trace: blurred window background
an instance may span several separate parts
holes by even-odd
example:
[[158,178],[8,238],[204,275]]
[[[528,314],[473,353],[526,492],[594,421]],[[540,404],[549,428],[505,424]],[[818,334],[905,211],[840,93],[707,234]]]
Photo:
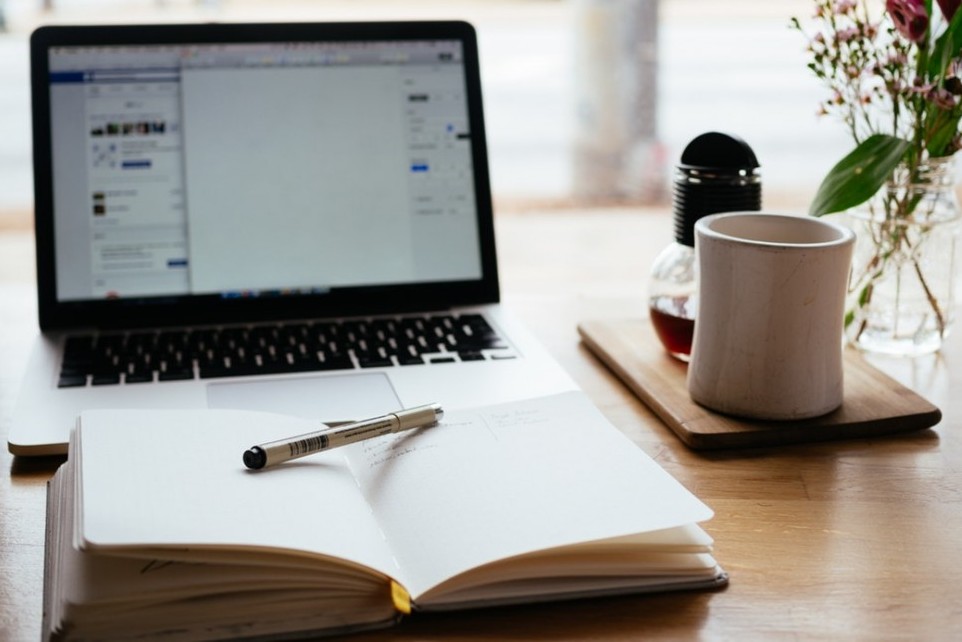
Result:
[[803,38],[787,27],[790,16],[808,17],[813,7],[810,0],[449,0],[35,0],[0,0],[0,227],[29,226],[32,200],[28,34],[40,24],[211,21],[318,21],[408,19],[463,19],[474,23],[479,33],[492,187],[498,211],[594,205],[644,205],[669,203],[671,171],[686,143],[700,133],[713,130],[738,134],[753,147],[761,164],[764,207],[784,211],[804,211],[824,172],[847,150],[848,136],[838,123],[819,120],[815,113],[823,91],[807,71]]

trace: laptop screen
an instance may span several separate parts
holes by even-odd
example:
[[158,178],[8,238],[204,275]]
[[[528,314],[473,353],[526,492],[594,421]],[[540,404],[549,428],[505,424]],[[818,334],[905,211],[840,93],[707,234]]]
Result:
[[[459,37],[403,31],[397,36],[367,33],[374,25],[347,25],[327,39],[297,32],[284,39],[284,25],[272,25],[255,39],[233,34],[230,25],[210,25],[210,38],[154,43],[164,30],[123,43],[123,27],[105,28],[104,42],[50,43],[45,52],[50,180],[38,182],[38,243],[41,216],[48,215],[53,305],[95,310],[99,301],[153,308],[202,302],[213,311],[220,301],[267,299],[307,302],[318,313],[332,312],[323,302],[354,301],[359,310],[366,295],[382,298],[394,288],[436,288],[439,294],[463,284],[484,282],[491,258],[485,220],[490,218],[486,177],[479,95],[471,96],[470,43]],[[41,188],[48,188],[50,212],[42,212]],[[298,314],[297,305],[285,302],[288,314]]]

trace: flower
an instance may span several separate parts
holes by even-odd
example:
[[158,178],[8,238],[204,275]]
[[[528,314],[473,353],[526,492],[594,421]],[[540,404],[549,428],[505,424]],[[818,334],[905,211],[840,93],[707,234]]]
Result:
[[918,42],[925,37],[929,24],[929,18],[923,0],[886,0],[886,7],[894,22],[896,27],[903,36],[914,42]]
[[[815,8],[811,31],[796,18],[791,25],[808,38],[809,68],[827,87],[828,95],[819,107],[819,113],[839,117],[848,128],[856,148],[829,171],[810,207],[811,214],[820,215],[841,211],[868,201],[882,186],[901,162],[915,169],[927,160],[952,155],[962,147],[960,124],[962,117],[962,16],[956,16],[962,0],[938,0],[938,10],[930,0],[885,0],[884,4],[876,0],[813,0]],[[928,11],[941,11],[943,20],[935,20]]]
[[937,0],[942,13],[946,19],[951,21],[955,14],[962,0]]

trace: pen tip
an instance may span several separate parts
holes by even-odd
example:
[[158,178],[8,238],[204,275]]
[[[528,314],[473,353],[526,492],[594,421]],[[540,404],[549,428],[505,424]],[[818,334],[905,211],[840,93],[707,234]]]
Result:
[[264,467],[267,459],[265,451],[259,447],[255,446],[245,451],[243,455],[243,462],[247,468],[256,470]]

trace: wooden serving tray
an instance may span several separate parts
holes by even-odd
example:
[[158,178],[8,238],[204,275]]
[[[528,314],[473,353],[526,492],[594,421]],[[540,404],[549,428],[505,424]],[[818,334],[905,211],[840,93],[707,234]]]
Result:
[[929,428],[941,421],[941,410],[866,362],[856,350],[845,350],[845,387],[843,404],[838,410],[818,418],[793,421],[769,421],[742,419],[713,412],[693,402],[689,397],[686,384],[687,365],[669,356],[661,345],[647,320],[627,319],[582,322],[578,329],[584,344],[604,363],[692,449],[703,450],[754,447],[876,436]]

